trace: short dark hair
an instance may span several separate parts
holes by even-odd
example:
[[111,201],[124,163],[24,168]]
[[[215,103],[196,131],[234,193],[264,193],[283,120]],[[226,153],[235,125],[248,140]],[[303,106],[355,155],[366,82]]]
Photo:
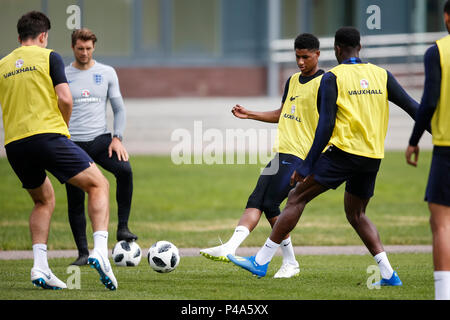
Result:
[[94,46],[97,41],[97,37],[96,36],[90,29],[86,28],[82,28],[73,31],[71,37],[72,43],[72,47],[74,47],[77,41],[78,40],[87,41],[92,40]]
[[305,33],[298,35],[297,38],[296,37],[294,47],[296,49],[319,50],[320,48],[320,43],[319,39],[315,36],[311,34],[307,33]]
[[336,31],[335,38],[335,44],[341,47],[349,47],[356,48],[359,44],[360,46],[360,39],[361,41],[360,33],[357,28],[351,27],[342,27]]
[[17,26],[17,30],[21,41],[24,41],[30,38],[35,39],[39,34],[43,32],[47,32],[51,28],[51,24],[49,19],[44,13],[37,11],[30,11],[22,16],[18,21]]
[[444,12],[450,15],[450,0],[448,0],[445,5],[444,8]]

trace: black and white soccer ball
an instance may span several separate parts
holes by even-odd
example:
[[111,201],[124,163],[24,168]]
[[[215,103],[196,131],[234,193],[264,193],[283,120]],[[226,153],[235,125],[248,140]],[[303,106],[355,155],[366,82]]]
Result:
[[167,273],[172,271],[179,265],[180,259],[178,248],[173,244],[171,242],[162,240],[163,241],[158,241],[151,246],[148,252],[148,261],[152,269],[158,272],[163,273]]
[[112,256],[114,263],[118,266],[137,266],[140,262],[142,255],[141,248],[135,241],[129,242],[123,240],[116,243],[112,251]]

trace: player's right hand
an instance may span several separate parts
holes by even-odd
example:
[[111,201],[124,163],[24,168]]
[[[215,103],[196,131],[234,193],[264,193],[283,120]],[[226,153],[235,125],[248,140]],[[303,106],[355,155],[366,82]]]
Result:
[[239,105],[235,105],[237,106],[233,107],[232,111],[231,111],[235,117],[242,119],[249,119],[248,110],[243,107]]
[[[419,154],[420,150],[418,146],[408,146],[408,147],[405,153],[406,160],[408,164],[412,166],[417,167],[419,156]],[[414,160],[412,160],[412,156],[414,155]]]

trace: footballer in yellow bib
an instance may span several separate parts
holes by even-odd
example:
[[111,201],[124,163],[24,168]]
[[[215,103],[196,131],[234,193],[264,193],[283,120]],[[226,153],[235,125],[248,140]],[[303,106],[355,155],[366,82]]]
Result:
[[[450,35],[437,41],[436,44],[429,48],[425,55],[425,63],[426,81],[421,105],[417,116],[417,120],[412,133],[406,153],[406,159],[409,164],[416,166],[419,153],[418,144],[425,130],[431,126],[432,136],[434,146],[432,162],[427,186],[425,199],[427,202],[446,207],[450,207],[450,99]],[[413,154],[415,154],[415,160],[411,159]]]
[[[11,142],[25,138],[33,135],[45,133],[59,133],[69,137],[69,131],[58,107],[56,94],[50,73],[50,54],[52,50],[35,46],[20,46],[0,61],[0,73],[1,77],[0,84],[0,102],[2,106],[4,127],[5,129],[5,145]],[[30,99],[29,93],[33,93]]]
[[[287,234],[295,227],[308,203],[313,199],[330,189],[335,189],[346,181],[344,201],[346,217],[378,264],[382,278],[379,285],[401,286],[402,282],[391,266],[382,245],[377,229],[365,214],[366,209],[370,199],[373,195],[376,177],[384,151],[384,138],[386,134],[388,115],[388,99],[399,105],[414,118],[418,104],[407,95],[390,73],[378,67],[364,63],[358,58],[361,47],[359,30],[347,26],[338,30],[335,37],[335,53],[340,65],[322,76],[320,87],[320,98],[319,119],[312,146],[306,158],[297,168],[293,178],[299,182],[289,194],[286,206],[273,227],[271,235],[255,256],[241,259],[229,259],[234,263],[260,277],[265,276],[269,264]],[[322,152],[328,144],[332,144],[326,151]]]
[[329,71],[335,75],[338,93],[337,101],[336,103],[338,107],[334,131],[330,143],[344,151],[353,154],[371,158],[384,158],[384,143],[388,126],[389,112],[389,108],[387,92],[387,71],[372,64],[355,63],[357,64],[348,64],[344,63]]
[[318,76],[304,84],[300,82],[301,73],[296,73],[291,78],[288,84],[288,92],[283,105],[278,125],[278,130],[277,143],[274,148],[275,152],[294,155],[304,160],[310,149],[314,136],[319,116],[317,109],[317,100],[320,83],[322,76]]
[[433,136],[433,144],[437,146],[443,146],[450,147],[450,70],[450,35],[437,41],[437,46],[439,50],[441,71],[442,72],[441,79],[441,85],[439,99],[436,110],[431,121]]
[[[405,154],[407,163],[413,166],[417,166],[419,157],[419,142],[425,130],[431,125],[434,146],[432,159],[425,196],[431,216],[430,222],[433,238],[434,287],[436,300],[450,300],[450,247],[449,243],[450,235],[450,114],[450,35],[448,35],[438,41],[426,51],[424,59],[425,71],[425,82],[423,95],[413,131],[410,138]],[[448,31],[450,33],[450,1],[447,1],[444,7],[444,21]]]
[[[263,212],[270,224],[274,225],[280,213],[280,205],[293,187],[290,183],[290,179],[296,167],[305,159],[313,140],[318,120],[318,103],[320,87],[320,79],[324,72],[318,68],[319,49],[320,45],[319,40],[312,34],[301,34],[296,38],[294,46],[297,65],[301,71],[291,76],[286,83],[282,101],[282,106],[277,110],[266,112],[257,112],[248,110],[237,104],[232,111],[235,116],[242,119],[251,119],[271,123],[278,123],[278,134],[274,149],[276,156],[267,166],[259,178],[255,188],[249,198],[244,212],[231,238],[224,244],[216,247],[201,249],[200,253],[207,258],[217,261],[229,261],[228,255],[234,255],[236,250],[258,223]],[[292,243],[289,234],[283,240],[283,264],[274,277],[279,278],[289,278],[295,276],[299,273],[299,266],[294,254]]]
[[[8,161],[17,176],[22,183],[22,187],[27,190],[34,204],[29,220],[34,262],[31,271],[31,284],[44,289],[59,290],[67,288],[66,284],[55,276],[50,268],[47,257],[47,245],[51,219],[55,206],[55,196],[53,186],[46,172],[52,173],[62,183],[70,183],[88,194],[88,214],[91,219],[94,238],[94,249],[88,261],[99,273],[102,284],[110,290],[116,290],[118,285],[107,258],[109,207],[107,207],[109,187],[104,176],[87,153],[69,139],[68,125],[70,120],[73,103],[64,68],[64,63],[60,55],[52,50],[46,49],[51,23],[48,17],[42,12],[30,11],[21,16],[17,23],[18,38],[20,46],[0,61],[0,103],[2,108],[5,133],[5,148]],[[100,267],[99,260],[104,261]]]

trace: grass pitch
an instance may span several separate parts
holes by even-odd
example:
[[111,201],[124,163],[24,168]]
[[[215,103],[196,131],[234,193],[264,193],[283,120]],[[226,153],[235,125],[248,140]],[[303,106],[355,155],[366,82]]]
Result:
[[[142,248],[147,248],[158,240],[168,240],[180,247],[207,247],[219,245],[219,238],[225,241],[230,237],[245,207],[248,197],[255,186],[261,169],[265,164],[245,165],[173,165],[170,157],[136,156],[131,158],[134,175],[134,193],[129,225],[131,230],[139,236],[139,243]],[[402,152],[390,152],[383,161],[376,184],[375,196],[368,206],[367,215],[376,224],[384,244],[396,245],[431,244],[428,208],[423,200],[431,157],[431,152],[422,152],[420,165],[418,169],[407,166]],[[346,220],[343,205],[344,185],[337,190],[330,190],[308,204],[298,225],[292,233],[293,245],[362,245],[361,241]],[[29,195],[22,187],[5,158],[0,158],[0,250],[30,250],[30,240],[28,220],[32,205]],[[65,188],[50,175],[55,190],[56,202],[49,238],[49,249],[75,249],[68,221]],[[110,173],[104,172],[110,183],[110,247],[114,246],[117,218],[115,196],[115,179]],[[270,226],[263,216],[259,225],[242,245],[247,246],[261,246],[270,232]],[[88,240],[92,247],[92,231],[88,222]]]
[[[393,266],[398,272],[404,284],[402,287],[383,287],[371,290],[366,286],[372,273],[367,273],[367,268],[375,263],[371,256],[297,256],[301,269],[300,276],[289,279],[272,279],[281,264],[281,257],[275,257],[269,267],[267,276],[260,279],[230,263],[214,262],[201,257],[182,257],[179,266],[172,273],[162,274],[152,271],[144,257],[138,267],[113,267],[119,286],[118,291],[110,292],[100,283],[97,272],[88,266],[80,267],[80,279],[81,289],[51,291],[33,287],[30,278],[31,260],[9,261],[0,261],[0,300],[31,299],[49,300],[68,299],[97,300],[113,300],[117,299],[130,300],[142,299],[163,300],[430,300],[434,298],[432,263],[431,254],[391,254],[389,257]],[[68,264],[74,259],[50,259],[50,265],[54,273],[63,280],[67,280],[72,275],[67,273]]]
[[[183,257],[178,268],[170,274],[160,274],[152,271],[144,257],[138,268],[114,268],[120,289],[112,293],[103,288],[95,271],[87,267],[81,267],[81,290],[47,291],[33,287],[30,281],[31,260],[0,261],[0,300],[29,299],[75,299],[92,300],[101,299],[210,300],[215,299],[238,300],[327,300],[356,299],[360,300],[433,299],[433,279],[431,254],[390,254],[389,259],[404,283],[403,287],[368,290],[366,283],[368,278],[367,268],[374,263],[372,256],[300,256],[301,275],[293,279],[271,279],[281,263],[280,256],[273,259],[266,278],[258,279],[231,264],[210,261],[202,257]],[[173,165],[169,157],[135,156],[131,158],[134,175],[134,196],[129,226],[138,235],[141,248],[145,249],[158,240],[169,240],[180,248],[216,246],[220,237],[224,242],[230,237],[244,209],[248,197],[256,184],[261,169],[266,164],[248,165]],[[431,152],[422,152],[420,165],[418,169],[407,166],[402,152],[389,152],[383,161],[377,181],[375,193],[366,213],[378,228],[384,245],[431,244],[428,209],[423,199],[431,157]],[[343,205],[344,186],[336,190],[325,193],[308,205],[298,225],[291,234],[295,246],[342,245],[362,245],[361,241],[346,220]],[[2,158],[0,164],[0,250],[31,250],[28,222],[32,202],[11,169],[6,159]],[[56,197],[56,205],[49,237],[49,249],[76,249],[68,222],[65,189],[51,175]],[[270,227],[264,218],[242,245],[261,247],[270,232]],[[111,186],[110,197],[111,215],[109,247],[114,246],[117,219],[115,199],[115,182],[112,175],[105,171]],[[68,280],[67,266],[74,259],[51,259],[50,264],[55,274],[63,280]],[[88,240],[92,248],[92,230],[88,226]]]

